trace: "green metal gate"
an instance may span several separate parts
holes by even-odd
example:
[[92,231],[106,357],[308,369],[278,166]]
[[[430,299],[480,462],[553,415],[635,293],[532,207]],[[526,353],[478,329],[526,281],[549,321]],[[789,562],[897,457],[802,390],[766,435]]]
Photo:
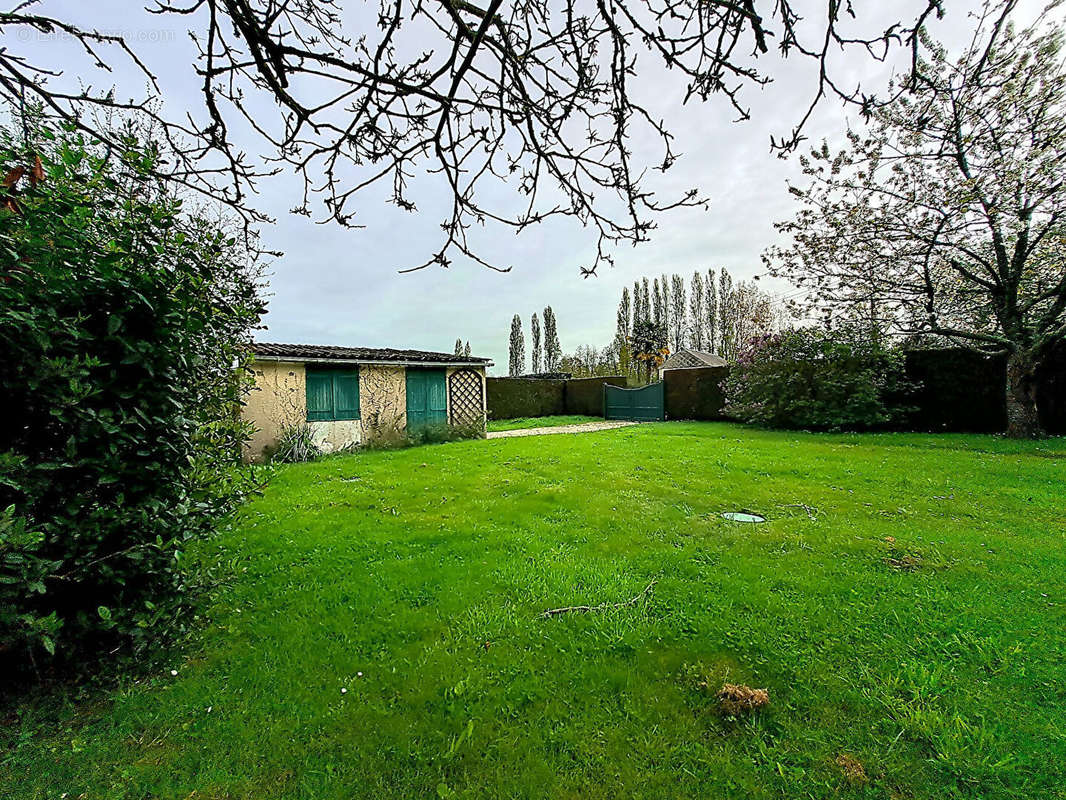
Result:
[[406,373],[406,396],[407,430],[412,433],[429,426],[447,423],[446,381],[444,369],[407,368]]
[[660,382],[636,389],[626,389],[604,384],[604,400],[605,418],[609,420],[613,419],[643,421],[656,421],[665,420],[664,383]]

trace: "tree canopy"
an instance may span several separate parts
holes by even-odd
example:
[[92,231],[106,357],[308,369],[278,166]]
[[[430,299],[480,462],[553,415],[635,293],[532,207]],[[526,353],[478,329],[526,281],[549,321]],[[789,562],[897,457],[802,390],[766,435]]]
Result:
[[[38,104],[109,146],[116,145],[97,113],[115,111],[152,119],[169,156],[153,168],[177,184],[217,197],[241,210],[250,222],[264,219],[249,199],[259,180],[286,167],[303,177],[304,189],[293,210],[311,215],[318,198],[327,218],[349,227],[360,225],[357,199],[373,186],[385,187],[389,201],[406,210],[418,209],[412,179],[427,175],[443,184],[452,197],[439,246],[421,266],[449,264],[456,254],[502,270],[479,256],[468,235],[472,226],[490,223],[519,231],[557,215],[574,216],[597,233],[597,253],[583,271],[592,275],[616,243],[646,241],[660,210],[704,202],[695,189],[662,199],[649,187],[649,170],[667,171],[676,161],[670,131],[634,88],[634,77],[656,63],[676,75],[687,102],[722,95],[740,120],[748,117],[743,91],[771,80],[758,61],[772,51],[817,62],[809,109],[770,145],[785,152],[797,146],[811,111],[824,97],[835,97],[870,112],[880,100],[840,80],[830,58],[841,51],[884,60],[896,46],[910,49],[911,83],[919,82],[922,24],[943,13],[942,0],[908,0],[893,11],[894,20],[880,28],[849,2],[824,0],[806,20],[793,0],[527,0],[516,2],[386,0],[347,7],[338,0],[157,0],[148,10],[187,25],[199,54],[193,68],[204,106],[170,117],[158,102],[158,80],[136,47],[119,35],[89,29],[45,14],[33,0],[0,14],[0,30],[15,32],[0,54],[0,96]],[[37,33],[80,44],[86,56],[85,74],[57,74]],[[121,61],[139,71],[150,85],[146,96],[127,100],[129,87],[113,87],[112,71]],[[655,156],[634,155],[634,141],[650,136],[658,145]],[[263,159],[246,155],[247,134],[261,142]]]
[[943,337],[985,350],[1008,353],[1008,413],[1012,433],[1026,436],[1039,429],[1035,397],[1035,371],[1051,344],[1066,335],[1066,99],[1062,28],[1049,26],[1045,17],[1021,31],[1010,22],[1015,2],[987,4],[972,43],[957,60],[933,43],[912,91],[877,111],[866,130],[850,132],[848,145],[835,154],[824,144],[802,160],[808,186],[791,190],[803,204],[795,218],[777,226],[793,238],[789,245],[770,249],[764,257],[771,270],[811,290],[811,304],[828,314],[842,312],[865,319],[872,328]]

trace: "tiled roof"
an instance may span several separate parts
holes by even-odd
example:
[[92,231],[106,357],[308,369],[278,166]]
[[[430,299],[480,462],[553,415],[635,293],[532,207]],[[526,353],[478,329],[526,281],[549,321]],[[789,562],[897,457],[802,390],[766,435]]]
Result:
[[299,361],[337,361],[371,363],[391,362],[401,364],[467,364],[488,366],[492,364],[490,359],[456,355],[451,353],[380,348],[343,347],[338,346],[254,342],[251,351],[258,357]]
[[663,365],[664,370],[674,369],[727,366],[728,362],[716,354],[688,349],[681,349],[669,357]]

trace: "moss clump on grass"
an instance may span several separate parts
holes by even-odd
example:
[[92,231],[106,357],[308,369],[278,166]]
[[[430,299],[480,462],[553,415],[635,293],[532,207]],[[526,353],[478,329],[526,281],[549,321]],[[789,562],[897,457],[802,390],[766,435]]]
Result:
[[865,785],[869,780],[864,765],[855,757],[845,753],[840,753],[835,760],[835,763],[842,773],[849,784],[853,786],[858,786]]

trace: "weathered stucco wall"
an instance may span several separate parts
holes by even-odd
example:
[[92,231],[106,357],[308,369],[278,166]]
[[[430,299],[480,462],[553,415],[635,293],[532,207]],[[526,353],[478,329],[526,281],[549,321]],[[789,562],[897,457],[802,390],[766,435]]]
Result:
[[360,420],[335,420],[333,421],[311,421],[306,422],[311,432],[311,438],[322,452],[329,453],[357,446],[362,442],[362,428]]
[[245,457],[254,461],[262,460],[265,450],[274,446],[279,435],[284,428],[303,423],[306,419],[306,371],[303,363],[260,361],[253,365],[255,385],[247,394],[242,409],[242,418],[252,423],[256,429],[251,440],[245,446]]
[[387,366],[365,365],[360,367],[360,413],[364,440],[368,442],[384,442],[401,438],[406,428],[406,369],[402,366]]

